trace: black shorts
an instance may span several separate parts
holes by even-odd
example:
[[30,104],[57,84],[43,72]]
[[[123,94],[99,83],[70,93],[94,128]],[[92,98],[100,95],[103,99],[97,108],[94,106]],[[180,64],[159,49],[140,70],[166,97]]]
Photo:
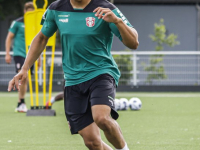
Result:
[[[25,61],[25,58],[21,56],[14,56],[15,65],[16,71],[17,74],[21,69]],[[31,74],[33,74],[34,68],[34,66],[33,66],[29,69],[31,69]]]
[[114,103],[116,88],[115,79],[114,81],[113,77],[108,74],[102,74],[92,79],[82,83],[76,85],[70,86],[66,86],[64,92],[64,98],[65,112],[69,125],[72,134],[76,134],[81,130],[89,125],[94,122],[92,115],[91,108],[91,106],[96,105],[101,105],[101,104],[110,106],[111,108],[111,114],[112,118],[116,120],[119,116],[115,109]]

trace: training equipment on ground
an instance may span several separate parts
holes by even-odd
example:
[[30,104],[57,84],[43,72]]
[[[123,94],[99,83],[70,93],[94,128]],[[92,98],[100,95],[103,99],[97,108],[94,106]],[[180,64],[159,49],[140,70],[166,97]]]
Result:
[[129,106],[131,110],[140,110],[142,106],[142,103],[140,99],[135,97],[134,97],[130,99],[129,102]]
[[129,106],[128,100],[125,98],[120,98],[119,102],[120,100],[120,110],[127,110]]
[[[29,79],[29,87],[31,103],[31,110],[27,110],[27,116],[44,116],[48,115],[51,116],[55,116],[55,111],[51,110],[51,103],[49,103],[48,107],[45,106],[47,97],[46,94],[47,81],[46,72],[46,49],[44,49],[43,54],[43,61],[42,65],[43,77],[42,81],[43,81],[43,103],[42,107],[39,103],[39,94],[38,75],[38,62],[36,61],[34,67],[35,65],[35,73],[34,71],[35,77],[35,102],[35,106],[34,104],[32,79],[30,71],[29,71],[28,75]],[[44,5],[42,9],[38,9],[36,3],[37,0],[33,0],[33,2],[35,9],[34,11],[27,12],[24,17],[25,29],[25,35],[26,51],[27,53],[32,41],[37,34],[38,34],[42,27],[40,24],[41,21],[44,13],[45,13],[48,2],[47,0],[44,0]],[[54,65],[54,59],[55,47],[56,35],[54,34],[51,38],[50,37],[46,46],[51,47],[52,47],[51,66],[50,70],[49,83],[49,93],[48,99],[51,98],[52,90],[53,71]]]
[[114,103],[115,101],[115,109],[116,111],[120,110],[120,100],[119,99],[115,99]]

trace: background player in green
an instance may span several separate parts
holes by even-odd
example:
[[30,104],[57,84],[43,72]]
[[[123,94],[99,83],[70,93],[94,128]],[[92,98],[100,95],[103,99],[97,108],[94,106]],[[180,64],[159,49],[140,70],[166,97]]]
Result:
[[[10,50],[13,43],[13,54],[15,63],[16,73],[17,73],[20,71],[23,64],[25,60],[26,55],[25,42],[24,27],[25,29],[24,22],[24,17],[21,17],[13,21],[11,25],[7,36],[5,45],[6,47],[6,54],[5,59],[6,63],[10,64],[11,62]],[[20,91],[18,92],[19,98],[17,108],[14,110],[17,112],[25,112],[27,111],[27,107],[26,107],[24,98],[27,90],[27,84],[25,84],[20,87]],[[33,11],[34,9],[34,7],[32,2],[27,2],[24,6],[24,13],[28,12],[29,11]],[[32,70],[30,71],[33,71],[33,67]]]
[[103,131],[107,139],[116,149],[123,150],[129,150],[119,126],[114,119],[118,119],[118,113],[115,111],[114,106],[115,91],[118,84],[120,73],[114,60],[110,52],[113,38],[113,33],[128,47],[132,49],[136,49],[139,43],[138,40],[138,35],[135,29],[131,25],[123,14],[112,4],[105,0],[61,0],[52,3],[44,15],[42,23],[43,27],[33,41],[26,59],[21,71],[9,82],[8,91],[15,88],[19,89],[19,86],[24,83],[27,77],[27,71],[42,52],[46,45],[49,37],[51,36],[59,29],[61,36],[63,56],[62,54],[64,75],[66,81],[65,86],[64,100],[65,104],[65,112],[70,128],[72,134],[79,134],[82,136],[86,146],[91,150],[111,150],[112,148],[103,142],[101,139],[99,128]]

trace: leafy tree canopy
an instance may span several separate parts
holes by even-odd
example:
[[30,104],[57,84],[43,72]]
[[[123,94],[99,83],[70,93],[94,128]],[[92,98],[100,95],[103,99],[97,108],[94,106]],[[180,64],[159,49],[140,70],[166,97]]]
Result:
[[[178,36],[176,34],[172,33],[167,36],[166,31],[166,27],[164,23],[164,19],[160,19],[160,22],[154,24],[154,35],[150,35],[151,40],[157,44],[155,48],[156,51],[162,51],[164,47],[164,45],[169,45],[167,46],[173,47],[180,44],[181,43],[177,40]],[[165,71],[163,61],[163,55],[151,55],[150,57],[150,61],[149,65],[147,65],[144,63],[143,62],[144,70],[150,73],[147,76],[146,82],[152,85],[153,81],[156,81],[168,78],[167,77],[167,75],[165,73]]]

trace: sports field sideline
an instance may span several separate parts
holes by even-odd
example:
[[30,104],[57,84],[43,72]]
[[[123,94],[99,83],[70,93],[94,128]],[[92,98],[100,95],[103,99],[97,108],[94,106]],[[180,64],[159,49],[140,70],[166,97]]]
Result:
[[[118,122],[121,127],[126,140],[129,146],[130,150],[200,150],[200,93],[123,93],[118,92],[116,97],[119,98],[123,97],[127,98],[136,97],[140,98],[143,104],[141,111],[119,111],[120,115]],[[4,92],[0,94],[0,150],[75,150],[86,150],[83,142],[80,136],[76,135],[71,136],[69,130],[65,117],[63,105],[63,101],[54,104],[52,109],[56,110],[57,116],[55,117],[28,117],[24,114],[15,113],[14,110],[16,106],[16,101],[17,93],[6,93]],[[26,95],[26,104],[29,106],[29,94]],[[103,136],[102,135],[103,140],[108,143]],[[42,98],[42,93],[39,94]]]

